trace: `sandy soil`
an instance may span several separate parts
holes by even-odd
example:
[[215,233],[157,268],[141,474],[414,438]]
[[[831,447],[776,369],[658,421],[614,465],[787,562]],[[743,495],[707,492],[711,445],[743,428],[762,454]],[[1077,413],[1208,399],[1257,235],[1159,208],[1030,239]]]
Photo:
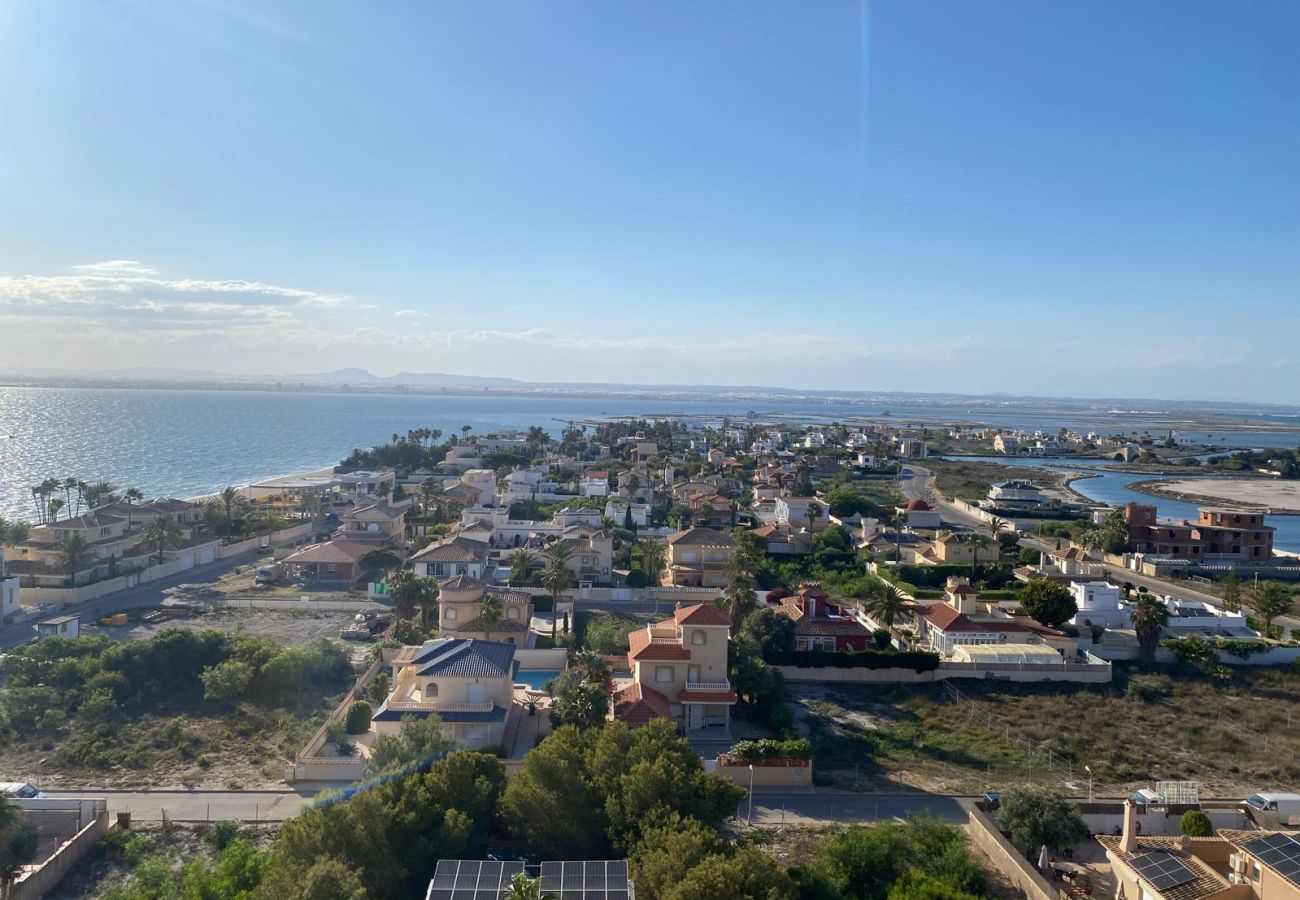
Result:
[[[354,613],[343,611],[284,612],[258,609],[251,610],[215,609],[202,614],[187,618],[174,618],[155,625],[142,622],[116,627],[94,625],[82,627],[84,632],[105,634],[113,640],[137,640],[149,638],[158,631],[167,628],[183,628],[196,631],[209,630],[271,636],[284,645],[294,647],[304,646],[321,637],[337,639],[341,629],[351,622]],[[344,645],[366,651],[369,644]]]
[[1187,478],[1139,483],[1131,486],[1143,492],[1172,498],[1230,503],[1255,508],[1300,513],[1300,481],[1281,481],[1265,479],[1219,478]]

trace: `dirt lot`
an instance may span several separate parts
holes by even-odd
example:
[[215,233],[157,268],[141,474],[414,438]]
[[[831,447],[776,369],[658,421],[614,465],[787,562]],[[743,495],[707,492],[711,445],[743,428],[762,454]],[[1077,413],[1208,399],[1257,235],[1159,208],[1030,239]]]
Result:
[[[137,622],[118,627],[96,625],[82,626],[83,633],[87,635],[104,634],[114,641],[144,639],[165,628],[183,628],[196,631],[210,629],[236,633],[273,636],[283,645],[296,647],[303,646],[321,637],[337,639],[340,630],[352,620],[354,613],[346,611],[310,610],[284,611],[255,609],[251,610],[222,608],[189,617],[179,617],[155,624]],[[352,645],[364,655],[368,645]]]
[[799,729],[813,740],[816,777],[820,782],[862,790],[895,790],[908,787],[941,792],[972,793],[1025,781],[1086,791],[1085,763],[1094,768],[1096,792],[1111,796],[1162,780],[1199,780],[1204,796],[1241,798],[1256,790],[1288,784],[1300,777],[1300,711],[1300,674],[1288,669],[1253,669],[1242,667],[1226,683],[1207,677],[1117,673],[1117,683],[1103,687],[1060,685],[1001,685],[962,681],[958,686],[973,702],[957,703],[939,687],[787,686]]

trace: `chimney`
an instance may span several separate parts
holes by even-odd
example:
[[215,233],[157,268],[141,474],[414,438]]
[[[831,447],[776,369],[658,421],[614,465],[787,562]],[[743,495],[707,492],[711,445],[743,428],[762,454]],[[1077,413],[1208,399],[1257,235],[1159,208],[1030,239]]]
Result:
[[1136,807],[1131,799],[1125,799],[1124,804],[1124,814],[1120,850],[1126,853],[1134,853],[1137,849],[1137,816]]

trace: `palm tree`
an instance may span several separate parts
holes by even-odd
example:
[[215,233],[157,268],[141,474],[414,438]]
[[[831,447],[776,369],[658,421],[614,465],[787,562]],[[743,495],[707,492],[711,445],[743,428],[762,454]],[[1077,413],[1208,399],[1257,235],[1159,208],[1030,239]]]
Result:
[[248,524],[255,533],[266,534],[285,528],[288,524],[287,520],[279,513],[273,509],[267,509],[262,512]]
[[532,562],[532,555],[527,551],[521,548],[514,551],[506,557],[510,570],[512,581],[521,582],[527,582]]
[[1169,610],[1164,601],[1148,593],[1141,592],[1133,605],[1131,620],[1143,654],[1149,659],[1153,655],[1163,629],[1169,618]]
[[490,641],[492,628],[499,624],[504,619],[504,605],[499,596],[490,593],[485,595],[479,605],[478,618],[484,627],[485,640]]
[[1006,521],[996,516],[992,516],[987,524],[988,530],[991,538],[996,541],[999,540],[1002,531],[1006,525]]
[[648,578],[650,586],[658,586],[661,582],[662,573],[665,566],[667,553],[666,544],[660,539],[647,539],[640,542],[639,547],[641,559],[642,570]]
[[583,681],[597,683],[607,688],[613,675],[598,651],[587,649],[575,653],[570,663],[570,669],[580,675]]
[[56,497],[48,501],[49,519],[47,520],[51,523],[57,522],[59,512],[65,507],[65,500]]
[[570,584],[572,575],[567,565],[573,551],[570,545],[562,541],[557,541],[543,551],[543,555],[546,559],[546,568],[542,577],[542,586],[552,595],[552,643],[556,638],[556,626],[558,615],[558,607],[564,591]]
[[82,487],[87,507],[93,509],[106,503],[115,502],[114,492],[117,487],[110,482],[102,480],[91,484],[83,484]]
[[905,610],[907,601],[902,591],[896,585],[882,580],[878,584],[874,590],[864,601],[864,607],[869,614],[885,623],[886,627],[892,629],[894,622]]
[[636,473],[632,472],[628,480],[629,499],[634,500],[641,485],[640,480]]
[[820,504],[815,501],[808,504],[806,515],[810,532],[815,531],[815,524],[822,514],[822,510]]
[[28,540],[31,526],[26,521],[17,521],[10,524],[4,540],[7,545],[13,547],[24,543]]
[[431,618],[434,622],[438,620],[439,590],[435,579],[429,578],[419,578],[420,586],[416,594],[416,601],[420,611],[422,627],[428,628]]
[[421,505],[422,515],[427,518],[429,511],[429,507],[433,498],[438,492],[439,483],[431,477],[425,479],[421,482],[420,489]]
[[78,534],[73,534],[63,540],[56,548],[56,557],[59,567],[68,572],[69,578],[68,582],[69,586],[75,586],[75,577],[78,572],[84,570],[88,564],[94,561],[95,555],[93,548],[85,538]]
[[1291,613],[1295,598],[1278,582],[1262,582],[1252,592],[1251,606],[1260,616],[1264,624],[1264,633],[1266,637],[1271,636],[1273,620]]
[[25,542],[29,535],[30,526],[26,522],[16,521],[10,522],[0,515],[0,545],[12,547]]
[[71,492],[77,489],[79,498],[85,483],[74,477],[68,477],[63,479],[60,485],[64,492],[64,507],[71,507],[72,503]]
[[401,569],[392,574],[388,580],[388,597],[392,601],[397,616],[401,619],[412,619],[418,609],[422,609],[420,602],[422,593],[427,589],[421,584],[422,580],[410,569]]
[[972,580],[974,579],[977,567],[978,552],[983,547],[983,538],[978,532],[970,531],[961,535],[961,542],[966,545],[971,547],[971,560]]
[[512,878],[507,890],[502,896],[502,900],[557,900],[557,894],[543,891],[541,886],[542,882],[540,877],[531,877],[523,872],[518,872]]
[[217,499],[221,503],[227,521],[233,522],[236,508],[243,499],[239,490],[233,486],[228,486],[220,492]]
[[895,557],[897,561],[901,562],[901,530],[907,523],[907,514],[905,510],[896,510],[890,518],[890,524],[894,530],[895,540]]
[[145,525],[141,532],[142,538],[148,543],[152,543],[156,548],[159,564],[163,562],[164,552],[167,547],[179,545],[183,534],[181,527],[177,521],[165,515],[160,515]]
[[134,486],[126,490],[123,494],[123,499],[128,507],[127,512],[127,517],[128,523],[126,532],[130,533],[132,529],[132,506],[135,502],[144,500],[144,496],[142,491]]

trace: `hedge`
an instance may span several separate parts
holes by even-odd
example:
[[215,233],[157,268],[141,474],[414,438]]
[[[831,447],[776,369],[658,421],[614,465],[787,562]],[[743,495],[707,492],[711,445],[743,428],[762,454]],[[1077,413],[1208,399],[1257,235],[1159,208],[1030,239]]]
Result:
[[771,760],[800,759],[811,759],[812,749],[810,741],[805,738],[791,738],[786,740],[771,739],[749,740],[739,741],[722,755],[726,760],[744,763]]
[[940,655],[933,653],[918,651],[899,651],[869,650],[856,652],[818,651],[798,651],[774,654],[767,660],[771,665],[804,668],[856,668],[875,669],[908,668],[918,673],[936,670],[940,664]]

